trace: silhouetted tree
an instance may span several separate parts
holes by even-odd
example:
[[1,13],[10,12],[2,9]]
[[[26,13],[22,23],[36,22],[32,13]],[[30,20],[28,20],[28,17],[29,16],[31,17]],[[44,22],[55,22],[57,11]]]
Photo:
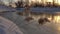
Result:
[[19,2],[15,3],[17,7],[18,8],[22,7],[22,3],[23,4],[21,1],[17,1]]

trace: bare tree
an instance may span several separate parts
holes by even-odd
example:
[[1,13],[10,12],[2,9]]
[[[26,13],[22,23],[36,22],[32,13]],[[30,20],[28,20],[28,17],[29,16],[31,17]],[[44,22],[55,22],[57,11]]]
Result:
[[18,8],[22,7],[22,3],[23,5],[22,1],[17,1],[19,2],[15,3],[17,7]]

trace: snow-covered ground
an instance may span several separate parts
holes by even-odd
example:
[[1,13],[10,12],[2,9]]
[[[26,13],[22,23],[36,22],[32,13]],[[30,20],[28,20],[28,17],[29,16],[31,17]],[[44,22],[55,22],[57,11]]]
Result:
[[17,24],[15,24],[11,21],[0,16],[0,34],[23,34],[18,26],[15,25]]
[[42,25],[39,25],[37,20],[34,20],[30,22],[28,22],[24,20],[25,18],[25,16],[21,16],[19,15],[15,12],[8,12],[0,15],[1,16],[14,22],[21,30],[24,34],[60,34],[60,23],[56,23],[52,22],[48,23],[48,22]]

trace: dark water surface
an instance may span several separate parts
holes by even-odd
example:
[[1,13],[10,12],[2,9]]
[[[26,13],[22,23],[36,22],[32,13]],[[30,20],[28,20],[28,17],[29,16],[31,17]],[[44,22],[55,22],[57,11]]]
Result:
[[36,15],[38,16],[34,15],[36,16],[33,16],[35,20],[33,20],[29,22],[28,22],[24,20],[25,18],[25,16],[21,16],[19,15],[15,12],[8,12],[6,13],[0,15],[0,16],[4,16],[3,17],[8,19],[12,21],[18,26],[19,26],[19,27],[24,34],[60,34],[60,23],[56,23],[52,22],[48,23],[48,22],[43,25],[39,25],[37,21],[40,17],[41,16]]

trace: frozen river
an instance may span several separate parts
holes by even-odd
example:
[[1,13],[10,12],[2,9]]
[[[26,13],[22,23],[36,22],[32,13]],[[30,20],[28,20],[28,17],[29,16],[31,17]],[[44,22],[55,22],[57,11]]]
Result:
[[[48,22],[43,25],[39,25],[37,20],[33,20],[30,22],[28,22],[24,20],[25,18],[25,16],[21,16],[19,15],[15,12],[8,12],[6,13],[0,14],[0,16],[4,16],[3,17],[8,19],[14,22],[20,29],[24,34],[60,34],[60,23],[56,23],[52,22],[48,23]],[[38,17],[37,16],[37,18],[38,18]]]

